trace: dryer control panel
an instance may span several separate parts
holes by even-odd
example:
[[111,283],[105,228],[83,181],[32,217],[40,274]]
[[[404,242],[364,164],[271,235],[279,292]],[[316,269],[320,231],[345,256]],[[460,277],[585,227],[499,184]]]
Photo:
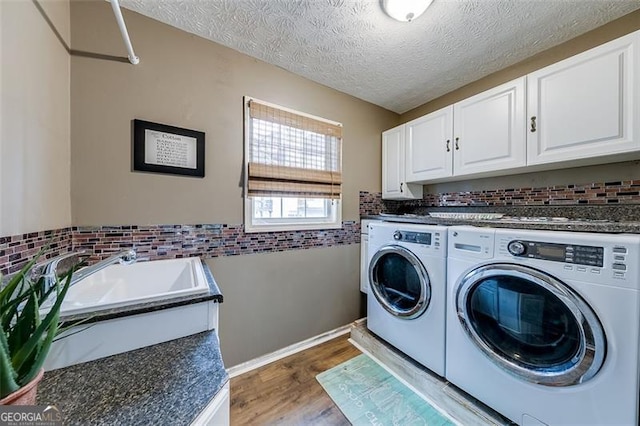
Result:
[[513,240],[508,243],[507,248],[510,254],[520,257],[524,257],[584,265],[591,266],[602,267],[604,260],[604,248],[597,246],[551,243],[547,242],[520,240]]
[[399,230],[394,232],[393,236],[394,240],[399,241],[429,245],[431,245],[432,241],[432,233],[421,232],[401,231]]
[[577,280],[636,290],[640,290],[640,234],[615,234],[541,230],[522,230],[501,228],[495,230],[496,240],[496,260],[526,264],[538,268],[563,280]]

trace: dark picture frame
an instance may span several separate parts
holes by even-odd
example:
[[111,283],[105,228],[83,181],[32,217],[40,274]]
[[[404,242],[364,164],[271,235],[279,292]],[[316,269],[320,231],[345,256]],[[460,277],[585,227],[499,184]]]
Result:
[[133,170],[146,172],[172,174],[197,177],[204,177],[205,134],[204,132],[136,119],[133,119]]

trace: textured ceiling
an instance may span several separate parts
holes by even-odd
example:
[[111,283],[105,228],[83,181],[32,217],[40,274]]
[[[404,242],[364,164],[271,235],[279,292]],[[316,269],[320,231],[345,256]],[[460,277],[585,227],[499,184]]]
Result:
[[124,7],[216,42],[315,81],[396,112],[402,113],[437,97],[640,8],[640,0],[435,0],[425,14],[410,23],[400,23],[390,18],[382,11],[378,0],[120,0]]

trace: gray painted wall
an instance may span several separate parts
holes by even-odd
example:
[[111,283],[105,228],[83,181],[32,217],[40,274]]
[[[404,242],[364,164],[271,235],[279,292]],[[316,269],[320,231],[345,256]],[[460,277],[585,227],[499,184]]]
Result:
[[[381,182],[380,157],[380,133],[398,122],[398,115],[219,45],[127,10],[122,11],[141,63],[137,66],[74,56],[71,61],[71,148],[72,212],[74,225],[187,223],[225,223],[234,225],[243,223],[242,174],[243,154],[243,96],[247,95],[344,123],[343,172],[343,220],[359,220],[359,191],[379,191]],[[225,300],[221,307],[221,341],[226,365],[231,366],[348,323],[359,317],[360,301],[358,290],[359,244],[351,246],[214,259],[209,261],[214,275],[223,289]],[[131,122],[135,118],[200,130],[206,133],[206,170],[204,179],[131,172]],[[108,3],[103,1],[71,2],[72,44],[73,49],[112,55],[123,55],[123,43]]]
[[230,367],[349,323],[360,317],[359,266],[359,244],[275,253],[215,258],[206,260],[224,295],[224,301],[220,307],[220,336],[222,352],[226,367]]

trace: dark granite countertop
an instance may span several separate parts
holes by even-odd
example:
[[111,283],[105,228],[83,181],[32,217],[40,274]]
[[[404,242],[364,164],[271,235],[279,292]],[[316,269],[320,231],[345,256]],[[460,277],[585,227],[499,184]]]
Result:
[[485,227],[521,229],[551,230],[562,231],[588,232],[609,233],[640,233],[640,221],[618,221],[592,220],[573,220],[553,222],[524,222],[516,220],[504,220],[500,219],[492,220],[479,220],[447,219],[435,218],[428,216],[394,215],[386,214],[379,215],[365,215],[360,218],[365,219],[383,220],[393,222],[414,223],[449,226],[460,225],[467,225]]
[[207,331],[171,341],[45,373],[44,377],[38,388],[37,405],[54,405],[62,411],[66,424],[75,425],[189,425],[223,387],[229,378],[222,361],[218,337],[215,331]]
[[223,303],[223,295],[212,274],[207,264],[201,259],[205,275],[207,279],[209,287],[209,292],[204,294],[189,295],[175,298],[141,303],[93,312],[65,316],[61,318],[62,326],[66,327],[80,321],[84,324],[151,312],[176,307],[207,301],[213,301],[219,303]]
[[[360,219],[373,219],[397,222],[426,224],[450,226],[461,225],[502,228],[610,233],[640,233],[640,203],[617,204],[578,205],[572,204],[542,205],[524,205],[492,206],[479,204],[447,206],[423,206],[419,200],[392,204],[389,209],[378,215],[363,215]],[[473,220],[434,218],[427,214],[431,212],[462,213],[500,213],[513,218],[522,217],[534,217],[567,218],[568,220],[560,220],[548,222],[526,222],[515,219]]]

